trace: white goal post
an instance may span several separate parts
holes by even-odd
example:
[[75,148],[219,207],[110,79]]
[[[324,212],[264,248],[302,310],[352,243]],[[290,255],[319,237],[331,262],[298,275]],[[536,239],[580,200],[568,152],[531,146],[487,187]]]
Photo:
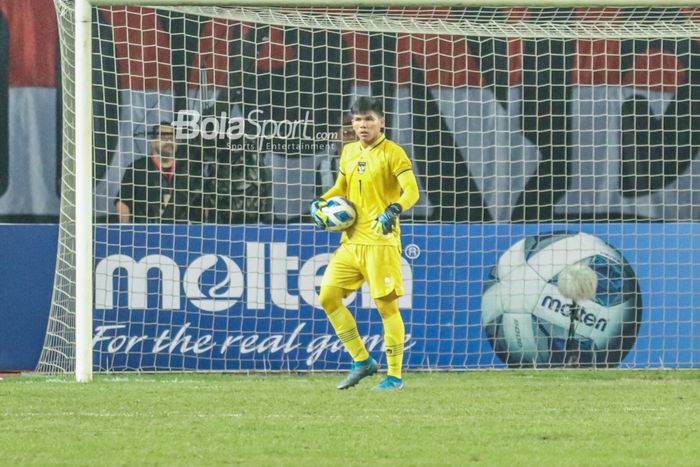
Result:
[[92,8],[89,1],[77,0],[75,6],[75,159],[75,179],[76,183],[75,210],[75,254],[76,284],[75,289],[76,325],[75,337],[76,353],[75,375],[78,382],[88,382],[92,380],[93,371],[92,344],[93,282],[93,256],[91,247],[80,248],[81,245],[91,246],[93,242],[93,206],[92,202],[93,190],[92,98]]
[[[544,41],[533,46],[535,57],[527,60],[536,61],[540,57],[551,54],[562,59],[551,60],[547,69],[533,66],[532,76],[548,73],[551,75],[566,74],[566,83],[561,85],[553,77],[547,82],[555,91],[547,91],[549,100],[537,101],[542,91],[534,91],[532,105],[538,107],[527,117],[521,115],[509,104],[514,87],[508,87],[509,79],[502,76],[493,79],[506,79],[498,84],[493,82],[478,89],[472,84],[482,78],[465,77],[466,82],[456,90],[457,86],[446,82],[440,77],[442,62],[429,62],[427,44],[418,59],[415,54],[407,68],[402,71],[406,81],[403,86],[392,87],[390,93],[386,93],[387,103],[396,107],[387,111],[393,113],[392,137],[400,139],[406,135],[402,132],[404,124],[416,125],[416,116],[422,117],[424,112],[426,120],[437,112],[442,116],[441,124],[446,127],[436,141],[427,136],[423,142],[409,138],[406,143],[424,147],[426,153],[435,149],[436,145],[445,144],[455,148],[456,153],[460,152],[468,166],[464,175],[455,174],[454,170],[444,173],[447,158],[439,162],[439,168],[433,169],[437,161],[421,163],[421,170],[435,170],[435,177],[454,177],[454,182],[447,185],[431,181],[426,173],[423,182],[424,186],[423,200],[431,204],[424,207],[426,213],[424,217],[413,217],[407,221],[415,224],[409,241],[404,240],[404,248],[409,243],[427,254],[428,248],[432,248],[429,240],[432,235],[441,237],[443,246],[452,250],[441,251],[452,255],[453,259],[446,262],[455,267],[450,276],[431,275],[430,267],[439,267],[439,262],[432,266],[430,264],[419,266],[426,268],[425,276],[421,276],[426,285],[419,285],[425,295],[416,299],[414,295],[412,302],[417,310],[413,318],[407,318],[408,321],[415,318],[416,332],[425,339],[442,339],[442,330],[434,334],[429,330],[432,325],[453,326],[460,331],[458,337],[450,332],[445,339],[484,340],[464,350],[444,350],[454,353],[448,356],[442,349],[426,350],[420,364],[415,365],[417,368],[487,368],[511,363],[503,354],[509,354],[509,344],[503,344],[508,336],[504,337],[502,330],[489,330],[490,322],[482,321],[483,330],[469,319],[463,323],[461,317],[446,319],[444,322],[438,317],[435,322],[429,315],[436,308],[436,314],[443,305],[457,307],[456,303],[469,303],[470,308],[473,300],[473,292],[466,293],[467,297],[462,296],[460,280],[465,280],[465,273],[468,281],[485,282],[492,280],[501,282],[507,281],[502,271],[496,271],[495,276],[477,277],[459,268],[459,260],[453,258],[478,245],[492,253],[478,261],[491,261],[492,264],[483,264],[484,271],[496,266],[496,261],[510,246],[522,237],[546,237],[548,233],[560,230],[562,227],[572,227],[575,232],[582,231],[604,239],[601,245],[611,244],[622,252],[629,259],[622,258],[619,263],[596,266],[595,260],[589,260],[592,268],[599,267],[598,272],[618,268],[619,278],[624,287],[631,278],[625,275],[628,260],[636,270],[637,279],[643,284],[635,287],[630,293],[636,296],[642,293],[650,293],[645,284],[653,282],[656,276],[648,271],[649,263],[666,260],[652,259],[649,252],[655,248],[646,244],[650,237],[660,236],[666,239],[665,250],[670,271],[674,271],[677,276],[687,269],[682,257],[681,237],[696,238],[695,223],[700,219],[696,196],[691,192],[697,188],[694,177],[700,177],[700,173],[693,172],[698,170],[692,162],[693,138],[688,143],[691,155],[687,165],[680,155],[674,164],[687,166],[687,172],[676,174],[680,182],[667,183],[665,179],[658,182],[663,185],[658,191],[658,196],[649,193],[651,189],[641,185],[654,182],[654,173],[649,173],[628,185],[623,168],[618,173],[622,186],[614,187],[610,183],[602,188],[593,179],[602,179],[604,174],[598,170],[599,164],[605,164],[604,159],[597,162],[586,159],[589,157],[580,148],[588,148],[593,155],[592,158],[602,157],[612,151],[608,146],[597,149],[594,133],[602,131],[600,124],[593,121],[596,117],[613,121],[612,115],[617,119],[613,126],[626,124],[624,118],[633,119],[635,116],[625,110],[606,110],[610,102],[620,102],[619,106],[634,105],[643,97],[653,108],[655,100],[667,102],[676,98],[670,84],[667,87],[664,80],[656,88],[652,84],[637,92],[631,89],[635,84],[633,81],[639,62],[630,65],[626,61],[622,66],[629,66],[629,72],[626,78],[611,78],[597,88],[591,78],[569,78],[580,71],[569,72],[572,67],[566,46],[557,42],[555,45],[547,44],[545,39],[586,40],[613,40],[653,39],[658,41],[679,41],[700,38],[700,11],[696,17],[690,14],[680,17],[683,8],[694,8],[700,5],[697,0],[673,0],[672,4],[666,4],[659,8],[658,3],[647,0],[625,1],[625,0],[589,0],[580,2],[550,0],[550,1],[529,2],[512,0],[449,1],[442,0],[438,2],[377,0],[340,1],[340,2],[309,0],[303,2],[264,1],[264,0],[189,0],[182,2],[173,0],[55,0],[61,30],[61,47],[64,76],[72,75],[72,78],[64,79],[64,161],[63,161],[63,194],[62,195],[59,255],[57,260],[56,290],[46,339],[47,340],[38,368],[42,372],[74,371],[77,381],[91,381],[95,367],[103,371],[128,369],[160,370],[161,365],[158,360],[162,356],[154,355],[152,364],[148,357],[138,356],[138,364],[143,366],[135,368],[131,355],[120,356],[120,350],[114,352],[104,360],[109,364],[92,361],[95,350],[95,335],[107,342],[105,329],[118,329],[122,315],[129,315],[129,319],[148,321],[148,313],[136,313],[137,308],[132,301],[132,282],[136,282],[130,275],[125,286],[117,271],[125,268],[128,262],[117,264],[111,269],[107,280],[96,276],[95,224],[105,222],[98,218],[115,214],[106,212],[114,206],[111,197],[102,208],[99,201],[101,194],[97,190],[95,157],[94,109],[104,104],[100,97],[93,95],[95,76],[108,76],[106,71],[94,69],[96,53],[101,53],[105,39],[100,36],[97,43],[95,37],[97,31],[94,17],[96,8],[127,7],[157,9],[162,8],[165,14],[191,15],[192,21],[202,21],[202,24],[198,25],[200,31],[204,29],[202,18],[221,18],[222,21],[237,22],[236,24],[259,23],[269,26],[277,26],[284,30],[358,32],[411,35],[447,35],[479,38],[475,47],[483,47],[483,50],[493,45],[487,44],[484,38],[500,39],[505,44],[502,50],[511,51],[508,41],[531,39]],[[232,260],[231,264],[226,260],[225,247],[217,246],[214,250],[203,249],[196,254],[191,252],[179,253],[184,259],[169,259],[167,254],[162,254],[153,270],[160,270],[161,282],[155,286],[149,282],[153,279],[146,268],[144,308],[169,309],[164,305],[166,298],[156,299],[155,304],[150,304],[154,286],[160,295],[167,289],[165,276],[172,260],[176,270],[174,273],[178,280],[176,294],[178,303],[181,298],[184,303],[195,303],[197,300],[216,299],[216,291],[228,285],[228,297],[239,298],[245,296],[246,308],[240,312],[243,317],[252,310],[269,313],[274,317],[265,325],[267,331],[273,332],[278,324],[277,309],[295,309],[280,304],[283,300],[290,300],[290,294],[279,293],[284,298],[276,299],[274,290],[263,292],[262,298],[251,297],[251,293],[241,291],[237,296],[231,284],[231,278],[212,286],[211,289],[200,298],[198,294],[204,286],[201,277],[195,278],[190,271],[195,265],[207,264],[210,256],[215,265],[209,265],[212,268],[228,268],[228,271],[237,271],[244,277],[248,288],[257,280],[250,271],[254,263],[250,257],[260,254],[262,271],[268,271],[272,279],[260,279],[262,288],[274,289],[274,266],[285,268],[285,271],[303,270],[307,263],[312,263],[320,255],[326,252],[302,253],[306,240],[294,240],[292,253],[277,251],[278,244],[292,245],[292,238],[297,238],[297,235],[311,235],[302,227],[294,227],[280,235],[274,226],[281,221],[275,210],[276,194],[272,195],[271,220],[267,219],[261,222],[272,225],[271,232],[254,230],[254,227],[245,227],[239,233],[246,239],[241,245],[241,258],[245,255],[246,266],[243,269]],[[656,305],[645,305],[650,310],[644,315],[646,319],[655,314],[668,314],[660,318],[668,329],[669,325],[676,325],[672,348],[657,348],[659,341],[650,335],[654,332],[646,328],[638,321],[634,326],[635,342],[641,326],[649,339],[646,349],[641,349],[634,358],[638,358],[627,365],[629,367],[655,367],[654,358],[669,358],[662,365],[683,367],[700,365],[697,353],[690,350],[694,344],[687,344],[697,338],[698,323],[687,316],[687,308],[697,301],[688,297],[681,291],[678,300],[682,302],[678,311],[670,304],[674,299]],[[549,163],[553,167],[560,163],[577,166],[583,174],[582,181],[577,193],[572,194],[573,188],[567,185],[564,191],[569,190],[569,194],[558,193],[547,198],[551,201],[551,211],[556,214],[546,214],[541,219],[539,193],[553,190],[547,181],[531,180],[540,176],[542,171],[542,180],[548,180],[554,176],[547,174],[544,161],[538,167],[537,160],[528,160],[528,148],[532,148],[532,155],[550,151],[554,154],[557,152],[556,136],[548,144],[540,141],[541,135],[556,132],[551,129],[554,123],[541,119],[546,106],[553,115],[560,111],[555,109],[558,101],[549,94],[558,93],[566,113],[564,120],[556,125],[563,125],[560,132],[567,148],[566,160],[558,162],[553,154]],[[298,367],[288,355],[296,355],[296,349],[281,357],[282,364],[265,362],[261,367],[249,362],[243,355],[246,350],[242,344],[241,356],[236,357],[242,363],[239,368],[231,365],[220,355],[211,357],[213,363],[203,363],[204,358],[197,353],[197,341],[202,349],[208,346],[210,340],[216,341],[218,312],[205,312],[203,317],[196,318],[197,322],[203,329],[210,329],[211,333],[192,336],[190,353],[181,357],[173,357],[171,353],[166,359],[173,369],[211,370],[287,368],[287,369],[314,369],[313,365]],[[555,10],[558,8],[616,8],[625,9],[637,8],[640,15],[620,22],[606,17],[598,20],[576,21],[574,17],[558,17],[557,13],[545,14],[536,21],[505,21],[492,15],[492,10],[506,7],[542,8]],[[453,212],[444,218],[434,212],[443,212],[445,206],[442,204],[451,199],[444,193],[455,191],[454,197],[458,197],[457,183],[467,183],[465,180],[470,179],[471,186],[462,192],[470,193],[469,204],[464,210],[474,208],[470,205],[475,198],[472,195],[475,186],[483,193],[478,197],[485,207],[480,217],[464,213],[464,218]],[[469,158],[475,153],[470,148],[482,148],[483,150],[493,146],[498,150],[509,146],[519,147],[517,168],[508,161],[493,162],[497,167],[492,175],[483,172],[490,166]],[[519,354],[519,363],[523,366],[547,366],[538,358],[548,359],[553,351],[552,336],[557,333],[548,327],[551,323],[533,324],[534,329],[538,326],[550,342],[546,351],[542,349],[538,340],[546,337],[533,336],[534,350],[530,349],[530,356]],[[509,57],[503,57],[499,51],[484,52],[479,58],[483,73],[492,73],[495,76],[511,73]],[[613,326],[612,310],[610,315],[600,312],[594,315],[590,307],[588,314],[578,315],[579,324],[584,328],[587,326],[592,330],[585,335],[589,340],[595,341],[593,345],[600,345],[593,335],[595,331],[605,330],[606,326]],[[95,288],[108,287],[106,292],[100,292],[106,302],[111,302],[113,297],[128,297],[129,302],[114,306],[113,315],[105,312],[105,318],[101,320],[101,331],[97,331],[93,322],[96,303]],[[455,108],[463,105],[469,111],[483,112],[481,122],[493,120],[493,128],[484,126],[478,132],[470,133],[471,130],[466,128],[460,130],[460,111]],[[427,284],[442,281],[450,282],[436,291],[445,290],[449,298],[434,307],[426,297],[435,292]],[[597,243],[586,243],[576,235],[579,254],[585,250],[587,255],[575,261],[604,256],[608,253],[599,253]],[[158,341],[163,336],[161,327],[168,321],[180,325],[179,318],[155,317],[153,327],[159,332],[149,337],[157,345],[165,340]],[[222,209],[216,205],[207,209],[203,204],[202,211],[207,213],[200,214],[197,222],[204,225],[221,225],[220,218],[212,215],[212,210]],[[564,316],[564,305],[556,298],[542,299],[541,306]],[[279,342],[288,342],[290,350],[294,345],[291,340],[299,335],[295,333],[298,326],[288,328],[286,322],[279,325],[285,330]],[[367,88],[371,94],[373,90],[384,89],[376,79],[376,73],[386,73],[386,67],[380,72],[370,63],[367,67],[374,83]],[[477,229],[462,232],[460,229],[464,224],[488,225],[489,233],[477,238]],[[508,309],[500,309],[492,312],[498,316],[498,326],[505,326],[512,317]],[[624,133],[627,127],[614,128],[629,136],[634,142],[630,143],[622,138],[617,147],[626,147],[625,145],[642,145],[639,138],[628,132]],[[133,255],[123,261],[131,261],[138,266],[140,261],[146,261],[145,254],[158,255],[149,247],[140,258],[134,257],[131,249],[121,257]],[[191,110],[205,102],[204,90],[184,106]],[[529,130],[523,129],[523,132],[530,131],[525,137],[511,135],[516,132],[516,123],[527,120],[524,126],[533,125]],[[659,225],[670,226],[663,233],[647,227],[638,227],[648,221],[658,221]],[[420,80],[427,80],[432,67],[438,67],[436,84],[433,88]],[[335,103],[327,103],[327,114],[341,115],[345,109]],[[182,236],[175,235],[173,245],[190,241],[183,237],[195,229],[181,227]],[[668,51],[664,42],[661,46],[661,69],[663,75],[669,55],[664,50]],[[687,83],[692,83],[688,76],[693,72],[690,65],[677,72]],[[524,177],[521,187],[514,181],[518,175],[517,170],[527,172],[530,169],[530,177]],[[120,142],[118,147],[123,150],[124,134],[111,135],[105,129],[105,138],[112,137]],[[116,257],[121,250],[106,248],[100,259],[105,259],[109,255]],[[245,336],[238,337],[223,336],[222,341],[227,342],[227,339],[241,344],[247,340]],[[484,354],[489,350],[487,343],[490,342],[499,356],[490,359]],[[455,136],[452,141],[445,143],[445,134],[463,132],[464,139]],[[135,225],[125,235],[135,238],[142,233]],[[608,63],[614,63],[606,59],[603,67],[590,72],[593,76],[596,72],[606,74]],[[463,12],[453,13],[451,17],[444,17],[440,8],[452,9],[453,12],[463,9]],[[265,338],[271,342],[271,348],[277,348],[280,354],[287,351],[282,349],[282,344],[274,347],[274,335]],[[293,216],[284,219],[284,223],[304,222],[303,218]],[[467,247],[459,244],[460,235],[473,240]],[[640,194],[633,200],[624,189],[639,190]],[[132,79],[118,70],[112,72],[117,79]],[[112,227],[106,227],[101,238],[112,238]],[[138,346],[142,344],[137,334],[123,339],[128,342],[130,338]],[[328,54],[324,66],[334,65],[336,58]],[[588,204],[599,205],[602,207],[581,214]],[[320,318],[313,318],[303,333],[322,320]],[[479,352],[472,365],[470,357],[461,357],[471,352]],[[174,343],[177,328],[173,327],[167,334]],[[406,13],[411,8],[425,8],[425,13]],[[635,161],[620,162],[621,167],[635,167]],[[690,281],[690,291],[699,281],[694,276],[687,279]],[[163,79],[161,70],[155,76],[145,76],[143,79]],[[378,52],[368,47],[369,63]],[[376,39],[381,45],[396,40],[395,35],[387,42],[386,38]],[[485,98],[483,89],[488,88],[496,97]],[[419,81],[415,70],[422,62],[423,70]],[[493,292],[500,294],[495,300],[502,304],[506,292]],[[673,163],[652,164],[654,171]],[[514,214],[519,208],[524,212],[537,212],[534,214],[524,214],[520,217]],[[620,361],[631,349],[625,349],[617,354]],[[148,103],[131,101],[132,106],[144,105],[148,112]],[[285,197],[288,205],[292,195],[285,190],[281,197]],[[197,231],[203,242],[208,239],[208,233]],[[299,278],[299,296],[304,307],[302,286]],[[407,107],[401,107],[401,99],[412,99]],[[252,35],[253,39],[243,39],[241,47],[246,47],[246,40],[250,40],[252,43],[259,39]],[[294,82],[290,80],[298,75],[285,76],[285,85]],[[545,277],[541,287],[551,284],[553,279]],[[345,104],[347,97],[345,91],[337,101]],[[642,314],[639,302],[634,303],[640,310],[634,319],[639,320]],[[255,340],[259,345],[264,339],[261,332],[259,340],[251,339],[251,349]],[[163,246],[163,251],[177,250],[177,246]],[[155,230],[148,230],[143,238],[156,235]],[[188,92],[195,87],[188,81],[184,86]],[[564,177],[573,178],[576,171],[565,172]],[[670,284],[665,286],[664,293],[673,294]],[[358,8],[357,14],[343,9],[343,7]],[[695,130],[694,121],[685,129],[690,132]],[[453,106],[440,107],[440,102],[452,102]],[[620,198],[612,194],[613,188],[621,191]],[[431,97],[418,98],[421,93],[433,93]],[[149,130],[144,122],[142,132],[150,136]],[[630,132],[642,124],[642,120],[637,120]],[[248,70],[243,66],[243,80],[252,78],[246,77]],[[594,57],[597,54],[589,51],[592,62],[599,59]],[[546,246],[533,247],[532,253],[534,256],[539,249]],[[226,320],[229,331],[233,318],[229,317]],[[433,107],[421,107],[427,99]],[[128,363],[118,364],[119,358],[124,357]],[[360,96],[364,91],[357,91],[357,87],[351,92]],[[148,121],[149,125],[161,121],[165,118]],[[616,50],[622,57],[620,63],[629,59],[623,56],[623,53]],[[689,118],[685,114],[678,116],[679,121]],[[413,254],[409,250],[404,251],[407,259]],[[209,71],[198,70],[200,78]],[[292,286],[287,284],[287,276],[283,279],[286,289]],[[241,332],[247,329],[244,323],[239,325]],[[333,365],[323,366],[321,369],[335,369]],[[667,350],[674,356],[659,355]],[[508,291],[517,289],[518,285],[510,285]],[[688,52],[689,60],[695,60],[692,52]],[[523,102],[527,99],[519,97],[511,99]],[[314,183],[300,180],[288,183]],[[592,179],[585,171],[590,169],[593,173]],[[322,239],[332,247],[334,241]],[[348,65],[348,70],[358,64],[355,62]],[[275,169],[275,162],[270,162],[271,171]],[[676,123],[662,123],[676,128]],[[418,353],[423,343],[413,349]],[[537,224],[539,227],[530,229],[528,225]],[[469,69],[469,52],[465,54]],[[250,163],[257,168],[262,162]],[[530,78],[517,78],[521,83]],[[298,194],[301,205],[305,198]],[[697,241],[690,240],[690,246],[696,245]],[[188,289],[191,284],[197,284],[195,289]],[[518,52],[521,59],[527,52]],[[130,247],[139,247],[137,240]],[[681,102],[680,105],[692,106],[690,103]],[[290,173],[290,168],[285,166],[284,172]],[[438,49],[429,53],[442,54]],[[161,240],[164,244],[170,245],[169,240]],[[99,43],[100,51],[92,47]],[[510,176],[502,170],[512,170]],[[529,201],[532,196],[537,197],[537,201]],[[161,231],[169,231],[167,227],[160,227]],[[612,252],[606,258],[615,259]],[[690,326],[690,331],[683,330],[684,326]],[[494,137],[482,135],[493,132]],[[119,287],[129,287],[121,291],[116,290]],[[392,79],[399,80],[399,72]],[[104,78],[99,86],[106,86]],[[687,84],[694,92],[694,84]],[[173,77],[173,88],[178,85]],[[567,255],[565,261],[574,261]],[[453,344],[461,349],[462,343]],[[541,315],[536,319],[546,321]],[[184,50],[183,54],[190,53],[189,49]],[[299,263],[297,257],[305,257]],[[220,354],[224,354],[226,348],[222,348]],[[606,366],[618,366],[620,362]],[[114,147],[108,149],[116,154]],[[459,212],[461,204],[454,209]],[[118,343],[111,341],[116,349]],[[683,85],[674,82],[680,89]],[[241,51],[241,62],[245,59]],[[454,228],[440,225],[459,226]],[[682,352],[689,351],[689,357]],[[603,245],[599,249],[607,251]],[[690,261],[695,261],[694,253]],[[419,277],[414,269],[414,277]],[[565,316],[568,320],[572,312]],[[300,361],[307,357],[299,356]],[[420,267],[410,263],[413,268]],[[192,39],[187,35],[184,40]],[[447,348],[451,345],[444,341]],[[66,25],[70,21],[72,28]],[[116,45],[117,39],[111,39]],[[650,76],[655,70],[649,70]],[[269,270],[266,261],[270,261]],[[180,290],[180,278],[183,284]],[[265,294],[271,293],[271,299]],[[215,336],[208,340],[206,336]],[[485,309],[485,302],[480,306]],[[277,358],[266,356],[260,358]],[[167,66],[178,66],[170,63]],[[673,144],[669,139],[668,146]],[[252,225],[250,222],[244,222],[247,225]],[[560,67],[568,67],[564,71]],[[622,72],[614,72],[622,76]],[[576,85],[583,83],[578,89]],[[192,329],[194,325],[184,329]],[[185,344],[178,348],[186,348]],[[474,47],[469,44],[464,47]],[[242,85],[245,93],[245,83]],[[498,107],[496,110],[486,110]],[[560,240],[565,243],[566,238]],[[634,259],[629,258],[630,253]],[[214,309],[216,304],[210,306]]]

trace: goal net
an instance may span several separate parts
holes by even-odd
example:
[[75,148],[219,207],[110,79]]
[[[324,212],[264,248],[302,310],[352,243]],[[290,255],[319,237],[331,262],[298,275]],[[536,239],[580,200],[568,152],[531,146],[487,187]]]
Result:
[[[700,327],[698,323],[700,184],[700,12],[693,8],[441,8],[363,7],[305,8],[201,6],[110,6],[91,6],[91,61],[76,44],[75,4],[70,0],[55,0],[61,36],[63,103],[63,173],[60,233],[53,300],[39,372],[76,370],[76,324],[76,296],[92,302],[89,346],[95,371],[338,370],[350,363],[318,302],[319,281],[340,237],[316,228],[308,217],[309,202],[333,185],[343,144],[355,140],[347,111],[357,96],[380,96],[385,108],[385,135],[407,150],[419,183],[421,201],[402,217],[404,294],[399,301],[407,330],[405,365],[409,370],[521,367],[692,367],[700,365]],[[346,298],[373,357],[383,359],[381,322],[366,287]],[[574,263],[589,267],[597,277],[596,294],[575,304],[558,289],[558,274]],[[89,143],[92,183],[81,184],[76,154]],[[76,241],[80,214],[91,219],[92,244]],[[75,272],[81,254],[90,259],[88,275]],[[74,98],[88,91],[87,114]]]

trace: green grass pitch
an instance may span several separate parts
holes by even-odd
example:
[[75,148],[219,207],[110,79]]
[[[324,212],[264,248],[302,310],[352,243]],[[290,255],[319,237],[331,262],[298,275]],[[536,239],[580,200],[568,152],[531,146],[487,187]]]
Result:
[[98,375],[92,384],[78,384],[62,378],[17,377],[0,380],[0,465],[394,465],[698,465],[700,461],[700,371],[495,371],[453,373],[407,374],[404,392],[376,393],[370,389],[379,380],[366,381],[346,392],[334,389],[341,375],[204,375],[182,374],[158,375]]

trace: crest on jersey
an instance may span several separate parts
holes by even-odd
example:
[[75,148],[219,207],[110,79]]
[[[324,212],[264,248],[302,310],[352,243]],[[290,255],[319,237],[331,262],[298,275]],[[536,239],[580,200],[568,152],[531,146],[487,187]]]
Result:
[[365,173],[366,167],[366,162],[362,161],[360,162],[358,162],[357,169],[357,173],[360,174],[360,175]]

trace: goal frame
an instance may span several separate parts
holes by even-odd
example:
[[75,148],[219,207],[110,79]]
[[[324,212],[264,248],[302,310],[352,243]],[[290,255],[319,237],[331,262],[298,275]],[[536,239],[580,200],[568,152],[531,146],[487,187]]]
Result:
[[[75,201],[75,321],[75,379],[79,382],[90,382],[93,377],[92,329],[94,296],[93,275],[93,149],[92,72],[92,7],[125,6],[166,7],[170,6],[189,7],[219,6],[224,7],[341,7],[422,7],[612,7],[658,7],[658,1],[648,0],[584,0],[580,1],[562,0],[441,0],[429,2],[422,0],[300,0],[285,1],[271,0],[74,0],[75,94]],[[673,0],[664,7],[687,7],[700,5],[700,0]]]

